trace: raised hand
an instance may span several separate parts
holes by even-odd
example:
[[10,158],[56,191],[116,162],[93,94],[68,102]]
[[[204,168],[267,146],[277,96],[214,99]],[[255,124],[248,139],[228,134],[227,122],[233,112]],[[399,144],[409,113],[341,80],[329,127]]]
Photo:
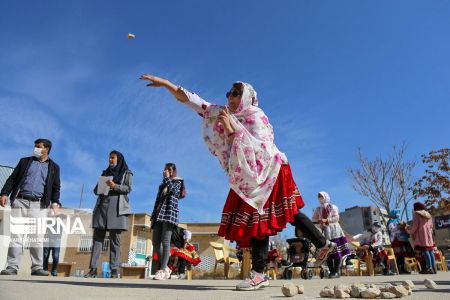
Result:
[[145,74],[140,77],[141,80],[147,80],[150,82],[145,86],[153,86],[157,87],[166,86],[167,84],[167,80],[164,79],[159,77],[148,74]]
[[160,87],[164,87],[167,88],[170,93],[179,101],[183,103],[188,102],[188,98],[181,88],[169,81],[169,80],[148,74],[145,74],[140,77],[141,80],[148,80],[149,82],[146,86]]
[[163,177],[165,178],[169,178],[171,174],[170,174],[169,170],[165,169],[163,172]]

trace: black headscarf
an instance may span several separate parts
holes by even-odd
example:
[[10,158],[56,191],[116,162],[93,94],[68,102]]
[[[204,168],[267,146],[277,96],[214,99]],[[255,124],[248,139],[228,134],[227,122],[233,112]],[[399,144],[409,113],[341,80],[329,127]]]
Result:
[[129,170],[128,166],[125,161],[124,156],[118,151],[114,150],[110,152],[110,156],[112,154],[116,154],[117,156],[117,165],[114,167],[110,167],[110,166],[102,172],[102,176],[113,176],[113,182],[120,185],[124,174],[127,170]]

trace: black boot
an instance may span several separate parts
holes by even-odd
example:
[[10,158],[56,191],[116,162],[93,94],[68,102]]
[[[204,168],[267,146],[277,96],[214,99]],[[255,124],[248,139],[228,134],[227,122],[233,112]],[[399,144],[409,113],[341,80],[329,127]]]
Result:
[[339,278],[341,274],[341,269],[342,263],[341,258],[340,260],[339,258],[335,260],[335,271],[337,274]]
[[97,276],[97,268],[91,268],[89,272],[83,277],[87,278],[96,278]]
[[112,269],[111,272],[110,278],[119,278],[119,275],[117,269]]
[[329,258],[327,261],[327,265],[329,270],[329,273],[328,278],[331,279],[336,278],[336,273],[334,260]]
[[340,259],[333,259],[332,261],[333,267],[333,271],[329,274],[329,278],[331,279],[335,278],[339,278],[340,276]]
[[[334,265],[332,260],[330,259],[329,259],[326,261],[329,273],[328,275],[331,275],[334,271]],[[328,277],[329,279],[329,276]]]

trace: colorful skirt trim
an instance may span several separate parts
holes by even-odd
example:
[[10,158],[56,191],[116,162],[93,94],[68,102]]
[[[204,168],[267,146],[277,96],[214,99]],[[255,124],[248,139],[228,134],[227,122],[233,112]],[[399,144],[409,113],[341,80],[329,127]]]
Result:
[[337,246],[335,250],[336,251],[331,252],[328,258],[329,259],[341,259],[345,256],[350,254],[350,251],[348,247],[348,242],[346,237],[344,236],[330,240],[338,245]]
[[192,252],[187,250],[188,249],[183,248],[177,249],[179,248],[171,248],[170,252],[171,256],[176,256],[181,258],[185,260],[192,265],[194,265],[194,266],[200,263],[201,261],[201,259],[195,251]]
[[218,234],[227,240],[236,241],[240,248],[245,248],[250,247],[250,239],[254,238],[262,240],[268,236],[272,236],[282,231],[286,226],[286,224],[294,221],[294,216],[298,214],[298,210],[304,206],[304,202],[293,179],[292,173],[289,165],[282,165],[273,189],[264,207],[264,212],[261,216],[254,207],[252,207],[240,198],[234,191],[230,189],[222,214],[221,223]]

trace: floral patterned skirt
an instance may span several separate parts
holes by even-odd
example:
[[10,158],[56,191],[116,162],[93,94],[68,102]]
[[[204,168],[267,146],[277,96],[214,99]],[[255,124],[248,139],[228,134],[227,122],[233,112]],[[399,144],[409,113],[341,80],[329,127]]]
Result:
[[249,247],[251,238],[263,239],[269,236],[275,235],[286,227],[286,224],[294,221],[294,216],[298,214],[298,210],[304,206],[304,202],[293,179],[292,173],[289,165],[285,164],[281,167],[273,189],[264,207],[264,212],[261,216],[254,207],[252,207],[239,197],[234,191],[230,189],[222,214],[221,223],[218,234],[228,240],[232,241],[236,241],[239,247],[244,248]]

